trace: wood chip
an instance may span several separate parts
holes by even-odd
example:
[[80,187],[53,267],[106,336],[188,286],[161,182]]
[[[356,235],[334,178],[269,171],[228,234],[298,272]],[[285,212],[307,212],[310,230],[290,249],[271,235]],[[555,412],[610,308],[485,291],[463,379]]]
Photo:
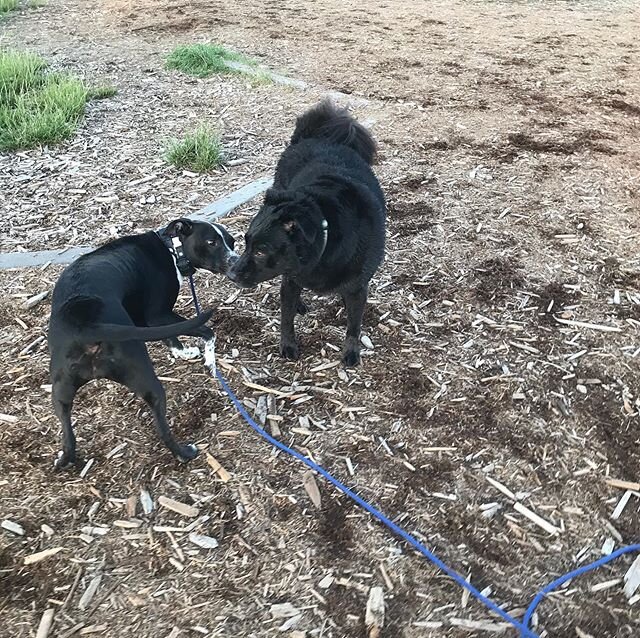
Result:
[[127,516],[131,518],[135,516],[137,507],[137,495],[133,494],[127,498],[126,506],[126,510]]
[[574,320],[564,319],[555,316],[555,320],[559,323],[570,326],[574,327],[590,329],[599,331],[610,332],[622,332],[622,329],[617,327],[604,325],[596,324]]
[[294,628],[300,621],[302,617],[302,613],[297,615],[289,618],[283,624],[278,627],[278,632],[287,632]]
[[590,589],[591,592],[597,592],[605,590],[615,586],[622,582],[622,578],[616,578],[610,580],[595,584]]
[[108,630],[108,626],[105,624],[101,624],[99,625],[92,625],[82,628],[78,633],[80,636],[93,634],[98,633],[102,633]]
[[24,306],[25,308],[29,309],[34,307],[44,300],[49,294],[49,290],[46,290],[31,297],[25,301]]
[[633,492],[629,490],[627,490],[620,499],[615,508],[610,518],[613,520],[617,520],[622,514]]
[[9,520],[3,520],[0,526],[1,528],[6,530],[16,535],[23,536],[25,532],[24,528],[19,524]]
[[561,530],[550,523],[522,504],[517,501],[514,505],[514,509],[525,516],[534,523],[543,529],[548,533],[554,535],[560,534]]
[[270,606],[270,612],[273,618],[288,618],[296,616],[300,614],[300,611],[289,602],[284,603],[274,604]]
[[80,473],[80,478],[85,478],[93,465],[95,463],[95,459],[91,457],[84,466]]
[[180,502],[165,496],[160,496],[158,501],[161,506],[183,516],[190,517],[197,517],[199,514],[199,510],[195,507]]
[[209,536],[192,533],[188,537],[190,542],[199,547],[205,549],[216,549],[219,545],[218,541],[214,538]]
[[13,424],[17,423],[20,419],[16,416],[2,413],[0,413],[0,422],[9,424]]
[[640,483],[610,478],[605,479],[605,483],[611,487],[626,490],[640,491]]
[[64,547],[54,547],[56,548],[47,549],[30,555],[24,558],[24,565],[29,565],[34,564],[51,557],[57,554],[65,549]]
[[142,524],[141,520],[134,519],[132,520],[117,520],[112,523],[116,527],[124,529],[134,529],[139,528]]
[[99,588],[102,579],[102,575],[97,575],[92,579],[81,597],[77,607],[82,611],[85,611],[88,607],[93,599]]
[[518,501],[514,493],[501,483],[494,479],[486,475],[486,480],[493,486],[513,501]]
[[273,394],[280,397],[290,397],[292,396],[290,392],[283,392],[270,388],[261,385],[246,381],[242,382],[246,387],[268,393]]
[[487,621],[477,621],[466,619],[450,618],[449,623],[454,626],[473,631],[482,631],[501,634],[506,632],[506,631],[513,626],[507,623],[495,623]]
[[334,578],[331,574],[328,574],[322,578],[318,583],[318,587],[323,588],[321,589],[326,589],[332,585],[335,579]]
[[52,626],[55,610],[50,608],[45,611],[42,616],[36,634],[36,638],[47,638]]
[[384,562],[383,562],[378,566],[386,586],[389,591],[394,591],[394,585],[386,569]]
[[640,586],[640,556],[638,556],[624,576],[624,580],[625,584],[624,589],[624,595],[630,600]]
[[361,342],[364,347],[370,350],[374,350],[374,346],[371,340],[367,335],[363,334],[361,336]]
[[140,501],[145,515],[148,515],[152,513],[154,509],[154,505],[153,500],[149,492],[145,489],[140,489]]
[[367,628],[369,638],[379,638],[384,625],[385,613],[384,592],[382,587],[376,586],[371,587],[366,607],[365,618],[365,624]]
[[313,504],[317,509],[321,509],[321,497],[319,489],[316,481],[312,471],[310,469],[304,473],[303,478],[303,485]]
[[208,463],[212,469],[225,484],[231,479],[231,476],[227,470],[220,464],[218,460],[209,453],[207,453],[206,457]]
[[45,336],[41,335],[31,342],[24,348],[20,351],[18,356],[24,356],[28,354],[34,348],[45,340]]

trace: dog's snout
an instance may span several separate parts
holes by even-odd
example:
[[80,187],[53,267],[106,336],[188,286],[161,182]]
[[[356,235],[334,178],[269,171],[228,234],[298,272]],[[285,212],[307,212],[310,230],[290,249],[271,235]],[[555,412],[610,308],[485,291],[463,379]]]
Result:
[[233,251],[228,257],[227,266],[227,277],[232,281],[236,283],[238,278],[237,264],[239,260],[239,256]]

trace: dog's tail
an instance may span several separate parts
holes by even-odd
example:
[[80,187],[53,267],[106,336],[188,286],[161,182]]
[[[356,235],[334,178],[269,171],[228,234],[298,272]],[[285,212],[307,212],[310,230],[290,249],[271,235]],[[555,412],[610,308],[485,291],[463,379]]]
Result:
[[61,314],[64,320],[74,328],[79,339],[84,342],[112,341],[117,342],[134,340],[139,341],[155,341],[183,335],[197,336],[194,331],[208,321],[214,312],[209,310],[192,319],[167,325],[147,327],[98,322],[97,318],[104,305],[100,298],[89,296],[75,296],[65,302],[61,308]]
[[356,152],[370,165],[375,161],[377,150],[376,143],[369,131],[352,116],[347,109],[337,107],[333,102],[327,99],[307,111],[297,119],[296,126],[290,144],[295,144],[303,139],[314,138],[324,139],[333,143],[346,145]]

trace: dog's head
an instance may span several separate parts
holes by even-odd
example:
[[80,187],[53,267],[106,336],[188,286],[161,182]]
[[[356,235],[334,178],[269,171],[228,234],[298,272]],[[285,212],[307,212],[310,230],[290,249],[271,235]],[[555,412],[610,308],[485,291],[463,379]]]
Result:
[[260,283],[274,278],[280,275],[295,275],[316,264],[326,245],[326,222],[322,216],[318,207],[312,199],[303,195],[270,189],[266,194],[264,204],[251,222],[245,237],[245,250],[228,273],[229,278],[241,287],[253,287]]
[[235,240],[222,225],[182,218],[170,222],[164,232],[168,237],[177,237],[181,243],[184,254],[194,268],[207,270],[214,273],[226,274],[238,257],[234,250]]

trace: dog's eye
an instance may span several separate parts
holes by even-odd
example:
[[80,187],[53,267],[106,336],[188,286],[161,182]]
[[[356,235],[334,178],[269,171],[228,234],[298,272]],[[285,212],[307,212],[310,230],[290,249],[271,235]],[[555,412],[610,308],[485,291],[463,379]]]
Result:
[[262,249],[255,249],[253,252],[254,257],[261,258],[263,258],[265,255],[266,257],[266,251]]
[[205,242],[209,245],[213,245],[215,244],[217,240],[215,239],[210,239]]

